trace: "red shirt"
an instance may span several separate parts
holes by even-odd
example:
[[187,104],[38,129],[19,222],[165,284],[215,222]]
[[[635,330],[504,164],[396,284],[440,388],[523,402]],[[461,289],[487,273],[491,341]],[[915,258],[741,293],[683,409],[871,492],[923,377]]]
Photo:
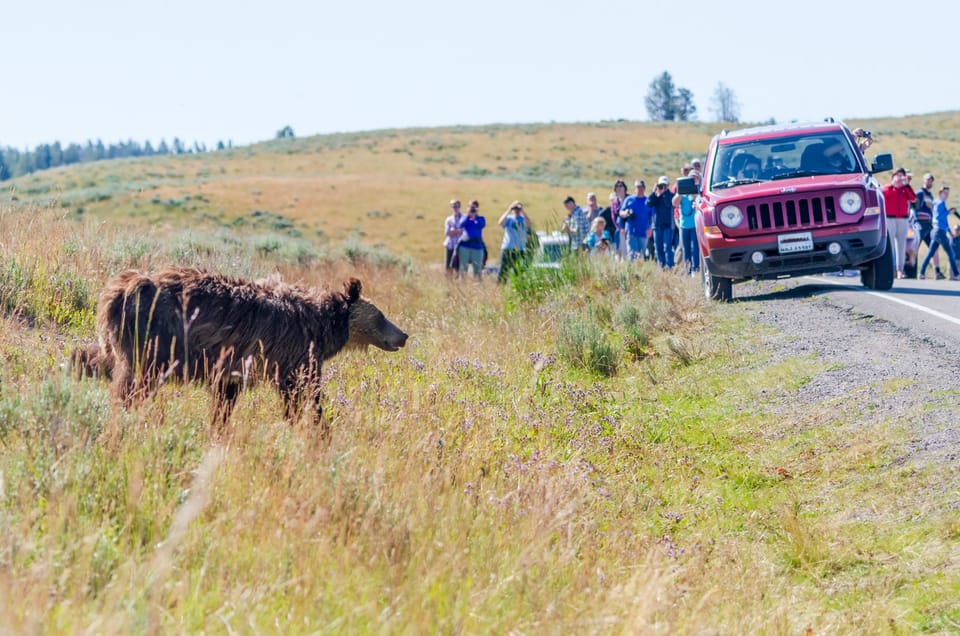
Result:
[[916,200],[916,196],[912,189],[908,186],[896,187],[891,184],[886,184],[882,189],[885,205],[885,212],[887,217],[892,218],[908,218],[909,214],[909,204]]

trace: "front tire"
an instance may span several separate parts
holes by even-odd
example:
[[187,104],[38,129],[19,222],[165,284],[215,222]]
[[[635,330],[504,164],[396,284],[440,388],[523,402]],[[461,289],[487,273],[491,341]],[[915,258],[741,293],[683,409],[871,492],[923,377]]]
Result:
[[710,300],[716,300],[722,302],[729,302],[733,299],[732,286],[732,279],[728,278],[712,276],[708,263],[702,263],[701,266],[703,286],[706,298]]
[[894,283],[895,275],[895,268],[894,255],[890,239],[888,234],[886,241],[886,248],[884,254],[878,258],[870,262],[861,272],[861,281],[864,286],[872,290],[884,291],[892,288]]

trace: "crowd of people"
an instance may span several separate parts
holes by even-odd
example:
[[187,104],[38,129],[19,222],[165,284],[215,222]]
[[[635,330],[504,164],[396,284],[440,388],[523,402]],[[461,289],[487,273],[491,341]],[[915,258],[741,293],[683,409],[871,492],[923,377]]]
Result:
[[[696,237],[694,196],[678,194],[668,176],[658,177],[652,192],[648,193],[644,179],[635,180],[632,195],[623,179],[616,181],[603,208],[594,192],[587,192],[585,206],[579,206],[572,195],[563,201],[566,213],[560,231],[568,237],[570,250],[593,254],[604,254],[623,260],[655,260],[660,267],[673,270],[679,263],[683,272],[693,275],[700,270],[700,253]],[[890,183],[882,188],[897,278],[916,275],[923,280],[932,261],[935,279],[947,279],[941,266],[940,249],[945,253],[950,280],[960,280],[960,224],[950,229],[949,216],[960,218],[957,208],[948,207],[950,188],[944,184],[934,193],[935,176],[931,173],[924,174],[921,187],[915,190],[911,187],[912,173],[901,167],[894,172]],[[471,270],[477,279],[481,278],[488,253],[483,237],[486,221],[479,211],[479,201],[472,200],[464,214],[459,200],[453,200],[445,225],[445,265],[449,274],[462,277]],[[497,222],[503,232],[498,280],[502,281],[526,260],[535,241],[533,229],[520,201],[513,201]],[[701,160],[695,159],[681,169],[681,176],[692,177],[698,184],[702,174]],[[926,257],[918,263],[920,242],[927,245]],[[743,172],[751,166],[740,166]]]
[[[889,233],[895,256],[896,278],[902,279],[915,274],[921,279],[925,279],[928,267],[933,261],[935,278],[939,280],[947,278],[941,267],[940,250],[944,251],[951,280],[960,280],[960,225],[950,228],[949,216],[960,218],[957,208],[947,207],[951,188],[943,184],[934,195],[935,176],[929,172],[923,175],[921,187],[915,190],[911,187],[912,174],[901,166],[893,173],[891,182],[883,187],[883,193]],[[927,252],[922,262],[918,265],[919,248],[921,243],[926,243]]]
[[[595,254],[606,253],[623,260],[655,260],[663,269],[673,269],[682,262],[683,271],[692,275],[699,271],[699,248],[696,240],[694,197],[679,194],[667,175],[659,176],[652,191],[648,195],[646,183],[642,178],[634,181],[634,192],[629,195],[626,183],[618,179],[608,197],[608,206],[602,208],[598,205],[596,194],[590,191],[586,196],[586,207],[579,206],[571,195],[564,202],[567,213],[560,230],[569,236],[571,248]],[[694,178],[698,183],[702,173],[701,161],[696,159],[682,169],[681,176]]]
[[[673,269],[681,261],[684,273],[696,274],[700,269],[699,250],[696,237],[694,201],[692,195],[679,195],[667,175],[659,177],[652,191],[648,195],[644,179],[636,179],[632,195],[623,180],[616,180],[605,207],[601,207],[594,192],[587,193],[585,206],[581,207],[571,195],[564,200],[566,215],[561,224],[561,232],[567,237],[570,250],[592,254],[606,254],[622,260],[655,260],[663,269]],[[483,234],[487,222],[479,212],[479,201],[471,200],[464,214],[460,201],[455,199],[450,202],[451,213],[445,220],[445,267],[451,276],[463,277],[472,271],[475,278],[481,278],[487,255]],[[534,239],[533,229],[520,201],[513,201],[497,222],[503,230],[498,278],[501,282],[527,259]],[[702,167],[700,159],[695,159],[682,168],[681,175],[701,179]]]
[[[488,256],[488,251],[483,236],[486,220],[480,213],[479,201],[471,199],[466,213],[462,213],[460,200],[455,199],[450,202],[451,212],[445,222],[445,266],[449,274],[464,277],[471,269],[475,278],[480,281]],[[499,273],[498,278],[501,282],[524,261],[533,232],[521,201],[513,201],[497,222],[504,232],[501,247]]]

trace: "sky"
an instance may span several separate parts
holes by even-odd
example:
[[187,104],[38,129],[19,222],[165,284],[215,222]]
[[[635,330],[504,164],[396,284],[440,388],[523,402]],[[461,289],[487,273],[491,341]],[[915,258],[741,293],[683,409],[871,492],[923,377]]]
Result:
[[298,136],[373,129],[500,123],[586,122],[615,119],[646,120],[644,98],[653,79],[667,70],[677,86],[692,90],[700,121],[712,121],[711,96],[720,81],[735,92],[744,122],[896,116],[960,109],[960,48],[951,36],[960,22],[960,2],[808,0],[803,3],[691,0],[682,3],[615,0],[532,2],[517,0],[371,2],[363,0],[167,0],[161,3],[124,0],[8,0],[0,11],[3,26],[0,96],[0,146],[31,148],[42,143],[145,141],[226,142],[242,145],[271,138],[289,124]]

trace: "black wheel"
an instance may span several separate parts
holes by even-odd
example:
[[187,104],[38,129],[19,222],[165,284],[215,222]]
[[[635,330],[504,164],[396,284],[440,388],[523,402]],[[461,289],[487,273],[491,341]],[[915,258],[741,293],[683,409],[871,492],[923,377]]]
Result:
[[732,282],[731,278],[717,277],[711,275],[708,264],[703,263],[701,267],[705,296],[709,299],[716,300],[722,302],[727,302],[731,301],[733,297],[732,288]]
[[895,270],[894,255],[889,235],[886,239],[886,248],[884,254],[878,258],[870,262],[861,272],[861,281],[864,286],[872,290],[888,290],[893,287],[895,276]]

